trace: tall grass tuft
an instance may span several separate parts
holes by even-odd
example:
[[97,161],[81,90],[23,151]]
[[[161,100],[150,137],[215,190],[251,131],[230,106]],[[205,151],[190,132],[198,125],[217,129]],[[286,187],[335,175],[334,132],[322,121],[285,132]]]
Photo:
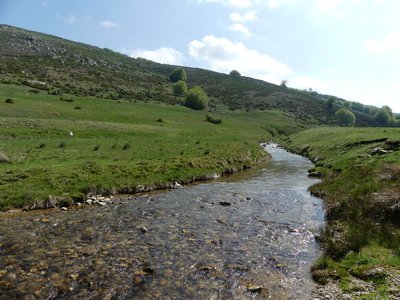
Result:
[[0,163],[11,163],[11,161],[8,157],[4,152],[0,151]]

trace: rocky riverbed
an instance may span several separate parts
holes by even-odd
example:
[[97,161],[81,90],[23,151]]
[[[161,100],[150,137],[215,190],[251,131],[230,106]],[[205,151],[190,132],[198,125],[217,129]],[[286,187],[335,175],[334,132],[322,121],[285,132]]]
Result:
[[307,170],[313,165],[307,159],[287,152],[273,145],[266,145],[267,150],[272,154],[272,160],[257,169],[236,174],[230,178],[181,188],[165,192],[134,197],[116,197],[106,205],[85,205],[67,210],[57,209],[6,214],[0,217],[0,299],[260,299],[309,299],[316,286],[311,279],[309,267],[321,253],[313,237],[323,225],[323,212],[321,200],[310,195],[306,189],[317,180],[307,178]]

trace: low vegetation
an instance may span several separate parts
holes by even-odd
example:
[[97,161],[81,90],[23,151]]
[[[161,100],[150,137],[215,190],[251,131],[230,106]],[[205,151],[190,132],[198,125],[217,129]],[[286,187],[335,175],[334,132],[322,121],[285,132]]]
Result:
[[207,107],[207,106],[209,99],[206,93],[205,93],[201,87],[197,86],[193,87],[193,88],[189,89],[186,95],[185,101],[184,105],[188,107],[195,110],[201,110]]
[[[93,97],[74,97],[74,103],[59,101],[59,95],[50,95],[43,91],[37,94],[28,93],[30,88],[11,84],[0,84],[0,98],[12,97],[16,100],[13,106],[0,102],[0,136],[2,141],[0,147],[2,161],[0,171],[0,209],[19,207],[29,207],[51,196],[56,199],[81,201],[88,192],[104,193],[121,192],[132,193],[140,190],[140,186],[159,188],[167,187],[176,181],[183,183],[203,178],[216,173],[222,173],[249,167],[267,157],[257,143],[261,140],[269,140],[272,131],[290,134],[300,129],[302,125],[276,111],[222,112],[217,115],[225,121],[217,126],[204,121],[204,113],[178,105],[139,103],[126,101],[100,100]],[[85,109],[79,110],[73,109],[77,104]]]
[[[400,274],[400,265],[387,262],[400,261],[400,231],[398,227],[400,218],[400,130],[387,128],[317,128],[297,133],[286,140],[289,149],[309,157],[316,163],[316,168],[311,171],[320,173],[324,180],[310,189],[312,193],[324,199],[326,208],[327,226],[319,238],[325,250],[325,256],[318,261],[313,270],[314,278],[321,283],[325,283],[329,280],[339,280],[343,289],[348,289],[351,278],[355,277],[367,280],[380,280],[374,292],[384,297],[389,285],[384,285],[389,274]],[[381,278],[368,278],[368,275],[377,268],[381,271]],[[376,259],[381,253],[386,253],[382,260]]]
[[222,119],[221,118],[217,118],[212,116],[209,114],[207,114],[206,117],[206,121],[214,124],[220,124],[222,123]]

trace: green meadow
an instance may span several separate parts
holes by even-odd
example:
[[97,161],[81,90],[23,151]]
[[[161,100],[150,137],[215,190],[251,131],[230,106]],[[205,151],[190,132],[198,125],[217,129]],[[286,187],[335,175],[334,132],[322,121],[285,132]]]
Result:
[[74,200],[79,202],[88,193],[136,192],[139,186],[163,187],[176,181],[183,183],[208,176],[215,173],[219,174],[251,166],[267,156],[258,145],[259,141],[269,139],[272,135],[289,134],[297,130],[298,126],[293,120],[276,111],[228,112],[220,112],[210,115],[223,119],[221,124],[206,123],[206,111],[195,111],[179,105],[175,105],[133,102],[125,100],[101,100],[89,97],[61,96],[50,95],[46,92],[11,84],[1,84],[0,89],[0,152],[2,163],[0,163],[0,210],[15,207],[27,207],[53,196],[66,205]]
[[356,299],[387,299],[389,290],[396,289],[395,278],[400,275],[400,231],[398,227],[400,223],[400,129],[390,128],[314,128],[297,133],[286,139],[287,146],[294,151],[310,157],[317,165],[313,171],[322,174],[323,181],[311,188],[311,192],[324,199],[327,219],[326,227],[318,238],[324,247],[325,255],[316,262],[313,268],[313,277],[318,282],[324,284],[331,280],[338,280],[342,291],[349,293],[356,292],[360,289],[354,278],[372,283],[374,288],[371,293]]

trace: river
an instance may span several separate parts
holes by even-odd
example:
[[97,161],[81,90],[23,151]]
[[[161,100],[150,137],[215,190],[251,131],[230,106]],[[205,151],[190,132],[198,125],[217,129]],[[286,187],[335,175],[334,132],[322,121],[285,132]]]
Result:
[[272,159],[253,170],[242,172],[227,178],[168,191],[135,197],[122,197],[107,206],[84,206],[63,211],[56,209],[0,215],[0,299],[267,299],[310,299],[311,292],[315,287],[310,275],[310,265],[322,253],[313,237],[324,224],[324,214],[321,200],[310,195],[306,189],[317,181],[307,177],[307,170],[313,166],[308,159],[287,152],[273,144],[263,146],[272,155]]

